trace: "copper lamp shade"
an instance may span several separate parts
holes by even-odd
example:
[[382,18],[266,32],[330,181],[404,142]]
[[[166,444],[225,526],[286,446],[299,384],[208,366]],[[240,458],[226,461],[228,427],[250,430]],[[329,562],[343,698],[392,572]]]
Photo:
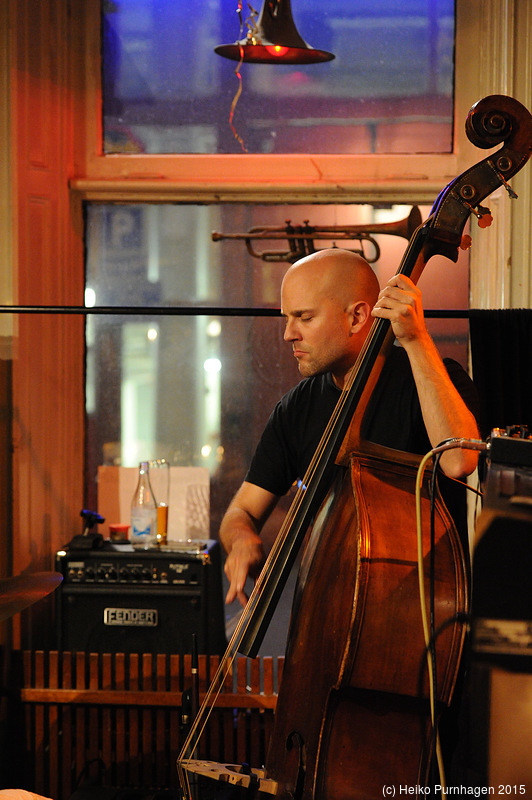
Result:
[[232,60],[263,64],[304,64],[324,62],[329,61],[335,58],[333,54],[326,51],[314,49],[305,42],[298,32],[291,14],[290,0],[264,0],[261,12],[256,26],[253,30],[249,30],[246,38],[232,44],[220,45],[215,48],[215,53]]

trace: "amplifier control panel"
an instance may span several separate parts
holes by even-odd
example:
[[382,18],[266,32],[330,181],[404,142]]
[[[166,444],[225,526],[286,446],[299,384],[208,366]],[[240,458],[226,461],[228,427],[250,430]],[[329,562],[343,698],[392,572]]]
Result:
[[56,555],[56,568],[63,576],[63,584],[102,585],[118,584],[127,585],[176,586],[198,586],[202,580],[202,568],[216,561],[219,544],[210,540],[206,542],[192,542],[189,548],[156,548],[136,551],[111,549],[91,550],[69,550],[59,551]]

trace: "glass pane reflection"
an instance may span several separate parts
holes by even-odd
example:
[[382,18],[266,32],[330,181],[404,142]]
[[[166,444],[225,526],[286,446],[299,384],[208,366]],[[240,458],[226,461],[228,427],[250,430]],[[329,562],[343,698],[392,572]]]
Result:
[[[292,11],[298,31],[311,46],[335,53],[334,62],[297,66],[244,64],[241,69],[243,92],[236,106],[233,124],[250,153],[411,153],[448,152],[452,150],[454,58],[454,0],[406,0],[399,4],[394,0],[293,0]],[[236,64],[213,53],[216,45],[241,39],[235,0],[216,0],[193,4],[180,0],[108,0],[104,3],[103,30],[104,152],[111,153],[238,153],[242,150],[229,125],[230,110],[239,85],[235,72]]]
[[[142,459],[165,458],[174,466],[206,466],[210,469],[213,526],[242,479],[251,455],[269,413],[280,396],[300,379],[290,348],[283,340],[283,322],[278,316],[280,285],[288,261],[266,262],[250,254],[243,239],[212,240],[212,231],[235,234],[259,225],[284,226],[289,218],[296,225],[308,220],[314,225],[381,224],[407,217],[411,207],[374,208],[370,206],[260,206],[229,204],[217,206],[167,205],[89,205],[87,209],[87,295],[94,306],[143,306],[138,314],[93,314],[86,316],[87,374],[86,384],[89,500],[95,496],[97,469],[102,464],[134,466]],[[468,309],[468,264],[465,252],[456,265],[445,259],[432,258],[420,280],[425,309]],[[443,354],[451,355],[467,367],[467,320],[436,319],[429,324]],[[404,237],[377,234],[382,257],[373,265],[382,285],[396,271],[407,245]],[[259,242],[258,250],[286,248],[286,242]],[[148,308],[170,307],[167,315],[150,314]],[[331,246],[334,241],[323,241],[315,246]],[[430,209],[421,208],[423,219]]]

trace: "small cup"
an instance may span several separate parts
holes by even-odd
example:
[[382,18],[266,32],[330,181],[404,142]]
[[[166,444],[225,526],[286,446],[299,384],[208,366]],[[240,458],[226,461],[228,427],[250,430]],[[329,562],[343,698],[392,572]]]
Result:
[[109,528],[110,540],[114,542],[128,542],[129,524],[121,523],[116,523],[114,524],[109,524]]

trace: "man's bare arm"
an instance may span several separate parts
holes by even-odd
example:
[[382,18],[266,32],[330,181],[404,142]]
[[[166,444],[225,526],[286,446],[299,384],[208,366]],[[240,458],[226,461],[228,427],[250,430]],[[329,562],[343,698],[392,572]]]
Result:
[[264,552],[260,532],[265,522],[277,504],[279,497],[249,482],[243,482],[230,504],[222,520],[220,528],[220,539],[227,553],[224,569],[230,584],[225,603],[232,603],[236,597],[244,607],[247,601],[244,586],[248,575],[253,578],[257,576],[264,561]]
[[[416,386],[426,429],[433,448],[448,438],[479,438],[477,423],[450,378],[439,353],[425,326],[420,290],[405,276],[395,275],[381,292],[377,303],[372,313],[376,316],[389,319],[397,339],[407,352]],[[445,473],[451,477],[461,478],[473,472],[477,463],[478,455],[474,450],[454,449],[443,453],[440,464]]]

